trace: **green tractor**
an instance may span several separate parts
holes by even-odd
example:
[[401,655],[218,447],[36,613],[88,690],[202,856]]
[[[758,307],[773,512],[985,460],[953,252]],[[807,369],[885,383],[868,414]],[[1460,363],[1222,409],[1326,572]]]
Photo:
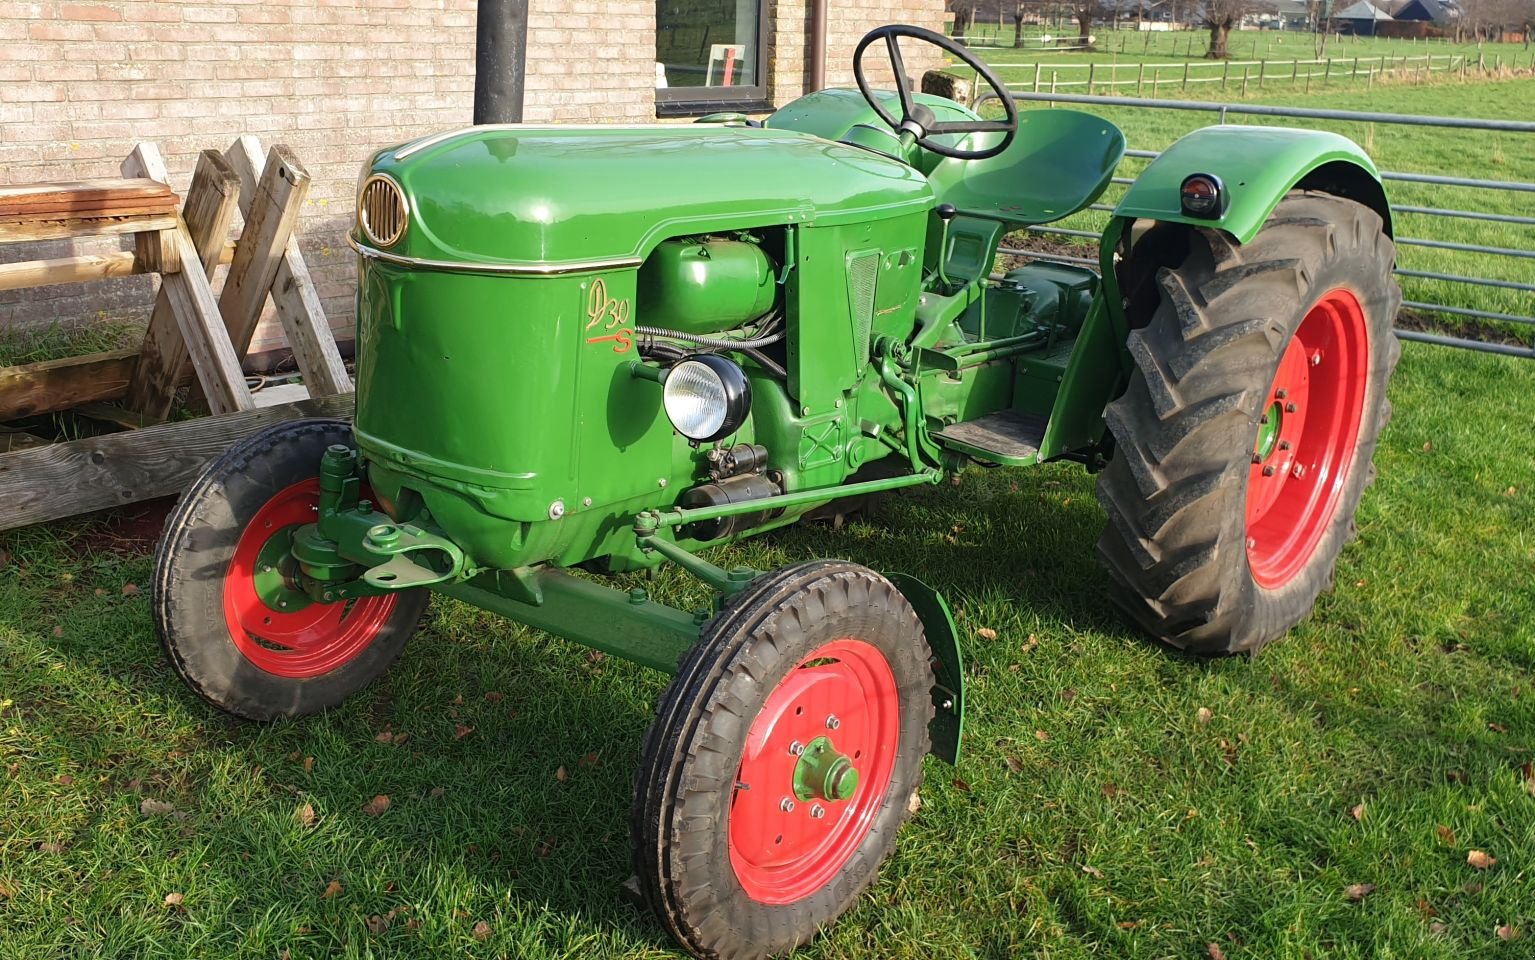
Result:
[[[1397,357],[1391,214],[1373,164],[1353,142],[1321,131],[1215,126],[1187,135],[1152,163],[1121,199],[1101,239],[1100,271],[1040,261],[994,276],[997,245],[1007,232],[1068,217],[1100,196],[1125,151],[1122,133],[1100,118],[1061,109],[1019,113],[995,74],[962,47],[926,29],[888,25],[865,36],[854,55],[858,89],[812,92],[757,123],[735,115],[675,126],[478,126],[375,152],[360,174],[353,244],[359,254],[356,421],[293,421],[240,442],[200,476],[172,514],[155,563],[154,610],[163,645],[180,676],[215,707],[257,720],[331,709],[385,671],[415,630],[433,591],[673,675],[644,745],[631,823],[638,891],[684,948],[699,957],[753,957],[790,951],[848,908],[871,881],[909,814],[927,753],[957,762],[965,699],[959,644],[946,601],[917,579],[838,560],[812,560],[769,571],[719,568],[699,553],[874,494],[941,482],[972,462],[1018,467],[1065,458],[1096,472],[1107,524],[1098,546],[1114,603],[1151,637],[1200,654],[1254,651],[1304,618],[1330,583],[1389,414],[1385,388]],[[974,69],[1001,99],[1000,121],[910,90],[897,39],[929,42]],[[678,609],[604,579],[667,562],[683,567],[717,595],[705,609]],[[876,43],[889,55],[896,90],[871,89],[864,54]]]

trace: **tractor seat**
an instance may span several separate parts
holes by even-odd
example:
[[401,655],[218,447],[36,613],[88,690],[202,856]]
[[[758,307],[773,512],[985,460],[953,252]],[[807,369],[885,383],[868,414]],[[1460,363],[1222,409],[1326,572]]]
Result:
[[[1091,114],[1059,109],[1020,112],[1018,133],[1008,149],[994,157],[980,160],[944,159],[928,176],[938,202],[952,204],[961,214],[995,220],[1019,227],[1057,221],[1088,206],[1103,193],[1125,151],[1125,137],[1116,126]],[[981,134],[976,139],[997,137],[1002,134]]]

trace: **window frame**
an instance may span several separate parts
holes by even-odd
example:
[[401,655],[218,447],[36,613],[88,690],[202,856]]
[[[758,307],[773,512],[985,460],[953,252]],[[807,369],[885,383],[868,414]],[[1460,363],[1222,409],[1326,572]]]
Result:
[[[769,0],[755,0],[758,12],[756,41],[753,45],[754,75],[758,82],[751,85],[724,87],[694,86],[655,88],[656,111],[658,116],[676,116],[697,115],[728,109],[750,112],[763,109],[771,109],[767,78],[767,50],[770,25]],[[657,34],[661,30],[657,22]]]

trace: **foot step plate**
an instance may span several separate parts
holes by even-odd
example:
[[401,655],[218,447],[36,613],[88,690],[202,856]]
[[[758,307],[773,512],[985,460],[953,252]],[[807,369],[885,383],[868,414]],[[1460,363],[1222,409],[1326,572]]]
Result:
[[1037,462],[1039,450],[1048,422],[1048,417],[1039,414],[1017,411],[1003,411],[973,420],[946,427],[934,437],[943,447],[983,460],[1012,465],[1027,465]]

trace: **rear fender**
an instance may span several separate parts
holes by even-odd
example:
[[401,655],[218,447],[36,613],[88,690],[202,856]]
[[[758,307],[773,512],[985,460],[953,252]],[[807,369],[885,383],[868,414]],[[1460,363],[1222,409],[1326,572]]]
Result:
[[[1381,215],[1388,236],[1392,233],[1391,213],[1376,167],[1360,147],[1344,136],[1324,131],[1252,126],[1212,126],[1189,133],[1164,151],[1137,177],[1114,210],[1115,217],[1173,222],[1225,231],[1240,244],[1250,242],[1286,193],[1295,188],[1315,189],[1352,199],[1371,207]],[[1227,192],[1227,205],[1219,218],[1188,217],[1181,209],[1180,188],[1184,179],[1195,172],[1217,176]]]

